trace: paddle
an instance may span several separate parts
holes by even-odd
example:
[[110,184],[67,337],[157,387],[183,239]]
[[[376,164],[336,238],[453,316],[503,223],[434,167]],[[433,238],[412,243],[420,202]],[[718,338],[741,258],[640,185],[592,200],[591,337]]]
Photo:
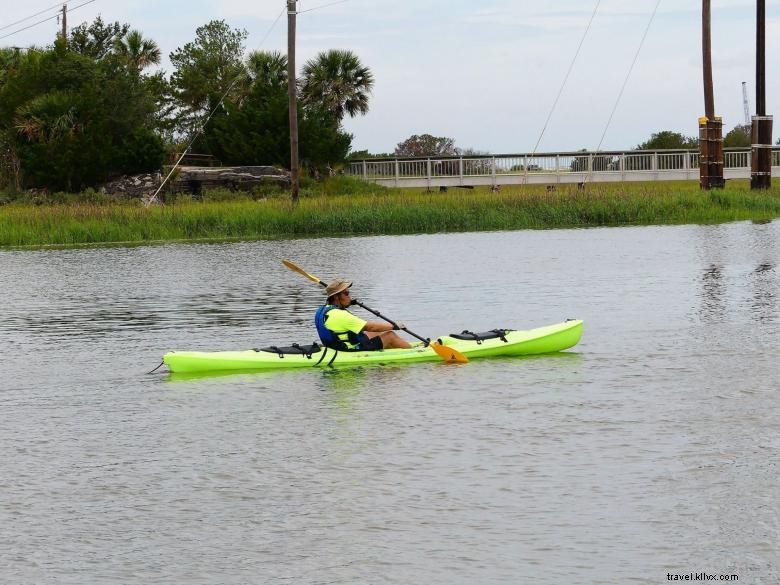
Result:
[[[460,352],[450,347],[445,346],[437,342],[424,338],[405,327],[401,328],[396,323],[378,312],[353,299],[352,304],[357,305],[368,311],[394,326],[397,329],[401,329],[428,345],[443,359],[448,362],[467,363],[469,359]],[[282,261],[285,266],[312,281],[324,287],[327,287],[326,283],[314,276],[308,273],[292,262],[286,259]]]

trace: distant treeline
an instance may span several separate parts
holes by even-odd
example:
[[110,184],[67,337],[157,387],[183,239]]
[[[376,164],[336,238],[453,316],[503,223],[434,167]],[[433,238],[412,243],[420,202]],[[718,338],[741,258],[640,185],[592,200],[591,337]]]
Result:
[[[50,47],[0,48],[0,189],[38,188],[53,191],[79,191],[121,176],[160,169],[167,157],[182,149],[195,137],[194,152],[213,155],[224,164],[289,166],[289,141],[287,83],[287,57],[277,52],[253,52],[244,58],[246,31],[231,28],[223,21],[213,21],[197,29],[195,39],[170,53],[173,69],[169,76],[147,70],[162,60],[158,45],[123,23],[106,24],[100,18],[74,28],[66,39],[58,38]],[[345,161],[353,137],[342,129],[342,118],[366,113],[373,82],[372,72],[350,51],[335,50],[322,53],[306,63],[300,75],[299,124],[301,161],[309,169],[323,168]]]

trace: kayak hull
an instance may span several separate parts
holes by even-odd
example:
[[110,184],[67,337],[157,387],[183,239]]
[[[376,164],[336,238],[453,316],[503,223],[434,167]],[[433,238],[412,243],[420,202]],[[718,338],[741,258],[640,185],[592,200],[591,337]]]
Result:
[[[442,361],[432,348],[419,344],[409,349],[392,349],[377,351],[343,352],[325,348],[309,356],[297,354],[286,354],[282,356],[275,352],[259,350],[207,352],[177,351],[166,354],[162,359],[172,373],[184,373],[232,371],[244,371],[373,364],[386,364],[431,361]],[[578,343],[582,334],[583,322],[579,320],[570,320],[563,323],[522,331],[510,331],[505,334],[506,341],[499,338],[487,339],[480,342],[458,339],[448,336],[438,338],[443,345],[456,349],[471,359],[489,357],[533,355],[558,352],[572,347]]]

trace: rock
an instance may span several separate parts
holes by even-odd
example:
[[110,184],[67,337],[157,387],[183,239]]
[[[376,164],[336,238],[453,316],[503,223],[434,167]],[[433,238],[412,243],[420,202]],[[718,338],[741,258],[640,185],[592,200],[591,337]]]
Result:
[[[164,192],[186,192],[198,195],[205,189],[216,188],[227,188],[233,190],[251,190],[253,186],[271,183],[286,187],[290,185],[289,173],[270,166],[242,166],[240,167],[180,167],[164,188]],[[149,198],[157,191],[163,178],[160,172],[120,178],[105,184],[99,189],[103,193],[128,197],[136,197]]]
[[271,166],[241,166],[239,167],[182,167],[172,186],[174,191],[184,190],[196,194],[201,193],[203,189],[222,187],[234,190],[251,190],[253,186],[271,183],[286,186],[290,183],[289,174]]
[[153,194],[158,188],[162,180],[161,173],[153,173],[129,177],[121,177],[104,185],[100,189],[101,192],[111,195],[121,195],[127,197],[138,197]]

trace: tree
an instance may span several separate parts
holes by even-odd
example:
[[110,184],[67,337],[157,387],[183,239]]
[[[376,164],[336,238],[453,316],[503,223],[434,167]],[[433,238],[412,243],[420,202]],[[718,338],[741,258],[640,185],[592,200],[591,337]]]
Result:
[[6,81],[18,68],[22,58],[22,54],[19,49],[5,48],[0,48],[0,86],[2,86]]
[[99,15],[90,25],[83,23],[72,29],[69,37],[68,48],[82,55],[98,60],[102,59],[112,52],[117,42],[125,36],[130,28],[130,24],[122,24],[116,22],[105,25]]
[[40,94],[18,108],[13,123],[16,130],[26,141],[51,144],[60,139],[75,135],[79,130],[76,113],[78,99],[74,93],[54,90],[46,93]]
[[728,132],[724,138],[723,146],[727,148],[742,147],[749,147],[752,145],[751,138],[751,125],[736,125],[732,130]]
[[490,151],[484,151],[470,147],[466,148],[460,148],[456,149],[460,156],[469,157],[481,157],[490,155]]
[[137,30],[133,30],[123,37],[117,40],[114,45],[114,52],[125,62],[136,71],[140,72],[144,69],[152,65],[158,65],[161,60],[161,52],[158,45],[152,40],[148,39],[144,39],[141,32]]
[[698,138],[684,136],[683,134],[667,130],[652,134],[650,139],[636,147],[639,150],[670,150],[693,149],[698,149]]
[[155,109],[159,97],[153,93],[153,85],[105,55],[100,59],[69,50],[64,41],[57,41],[53,47],[45,50],[28,50],[21,58],[18,66],[0,87],[0,142],[5,143],[20,169],[15,181],[21,176],[23,186],[47,188],[53,190],[78,190],[99,184],[118,175],[158,169],[161,165],[164,151],[162,141],[156,131]]
[[368,112],[368,100],[373,88],[374,78],[369,68],[363,65],[355,54],[347,50],[331,50],[319,54],[304,65],[300,86],[303,105],[310,107],[324,107],[339,124],[346,115],[353,117],[359,114],[363,115]]
[[196,39],[171,53],[170,60],[175,69],[171,77],[171,82],[180,105],[192,114],[197,114],[213,110],[225,94],[236,85],[236,80],[247,72],[242,59],[244,44],[247,34],[246,30],[232,29],[222,20],[210,22],[196,30]]
[[252,51],[247,58],[247,68],[249,80],[254,84],[259,84],[270,89],[275,90],[281,88],[286,90],[287,84],[287,77],[288,57],[277,51]]
[[455,146],[455,139],[444,137],[436,137],[429,134],[415,135],[398,144],[394,152],[395,156],[404,157],[443,156],[457,156],[460,152]]
[[619,158],[614,155],[606,154],[598,154],[590,155],[586,149],[579,150],[583,155],[574,157],[569,169],[573,172],[600,171],[615,171],[619,170]]
[[[225,111],[216,114],[195,146],[209,152],[227,164],[239,165],[269,164],[290,167],[288,100],[286,86],[270,87],[264,83],[258,82],[252,85],[248,94],[239,101],[229,99],[225,101]],[[318,169],[344,161],[351,145],[351,136],[341,130],[328,111],[322,108],[305,108],[299,104],[299,120],[300,154],[303,166],[313,169]]]
[[347,157],[349,161],[362,160],[376,158],[390,158],[394,157],[394,153],[371,153],[366,149],[356,151],[351,151]]

